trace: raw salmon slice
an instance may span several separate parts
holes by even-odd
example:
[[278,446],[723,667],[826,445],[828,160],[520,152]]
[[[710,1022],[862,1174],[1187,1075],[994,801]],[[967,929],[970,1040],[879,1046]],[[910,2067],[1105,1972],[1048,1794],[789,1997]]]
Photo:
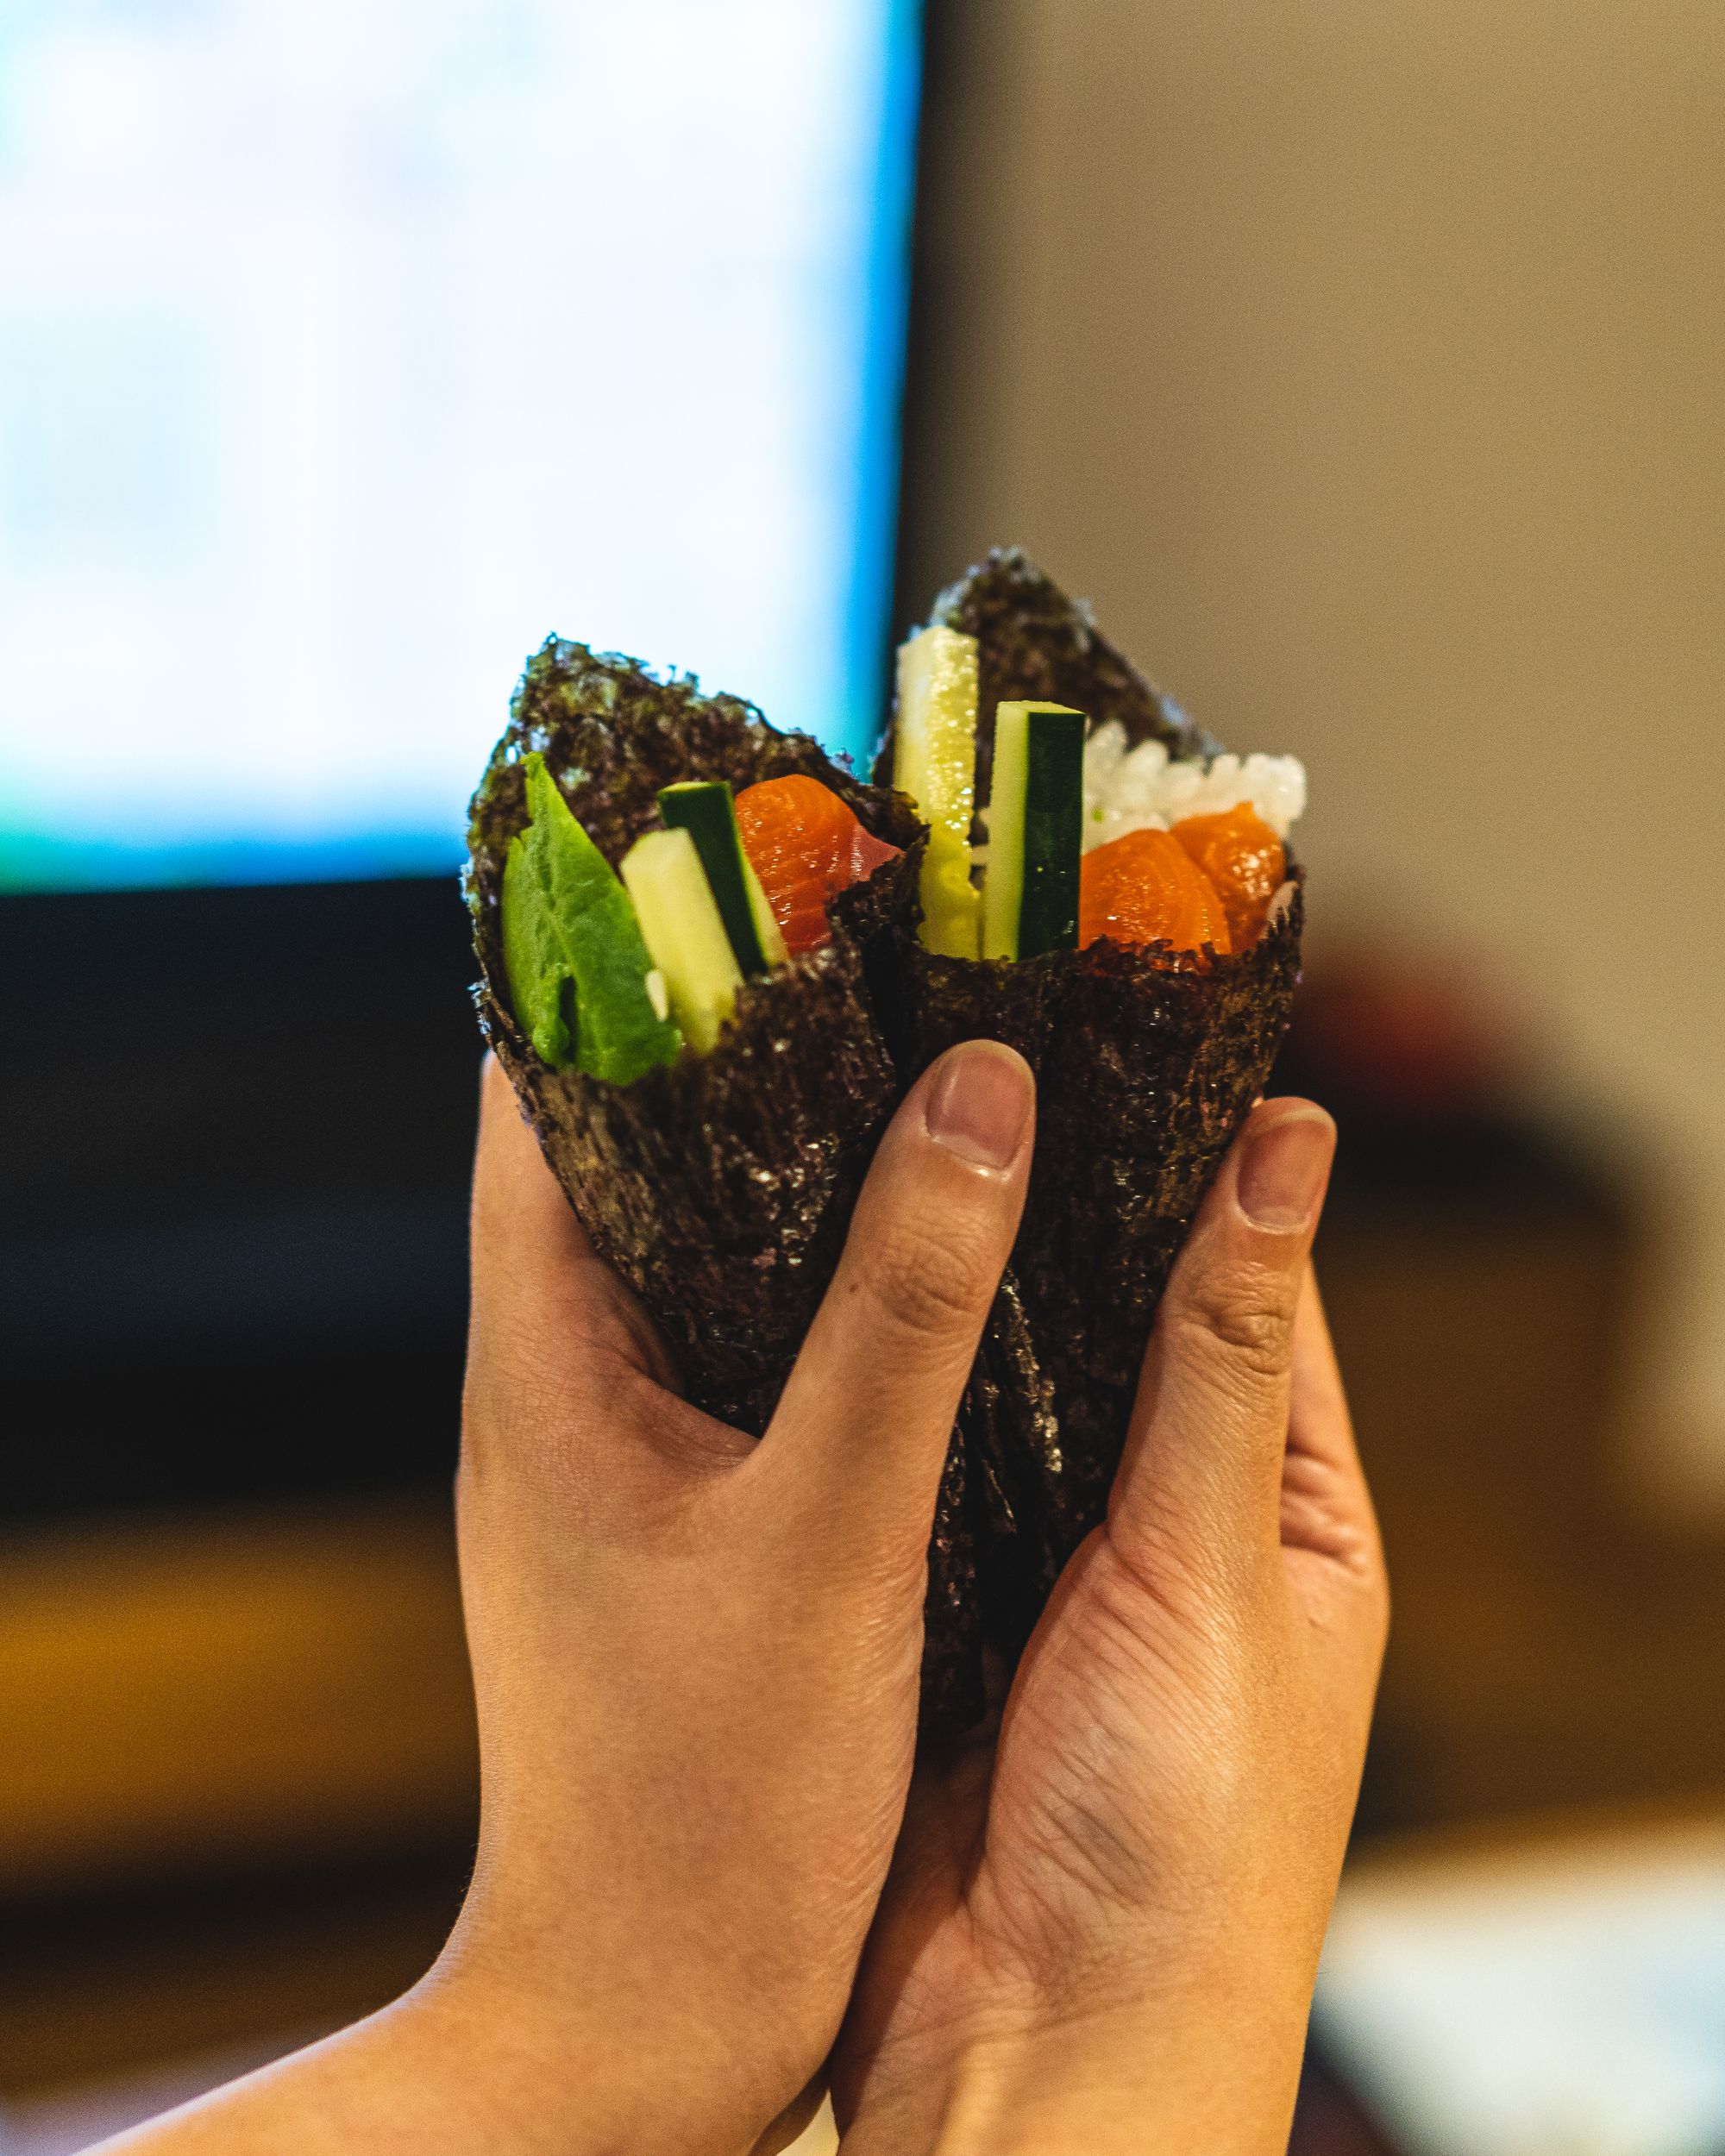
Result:
[[1180,951],[1196,951],[1207,943],[1221,955],[1232,950],[1226,909],[1207,876],[1170,831],[1150,829],[1132,831],[1085,855],[1081,866],[1079,941],[1081,949],[1104,937],[1125,944],[1165,943]]
[[1172,836],[1209,880],[1226,912],[1233,950],[1249,950],[1263,930],[1271,900],[1285,877],[1286,856],[1282,841],[1249,804],[1242,803],[1226,812],[1186,818],[1173,824]]
[[841,892],[866,879],[901,850],[869,835],[850,808],[828,787],[812,777],[794,775],[754,784],[736,795],[735,807],[741,840],[792,955],[818,949],[831,938],[827,905]]

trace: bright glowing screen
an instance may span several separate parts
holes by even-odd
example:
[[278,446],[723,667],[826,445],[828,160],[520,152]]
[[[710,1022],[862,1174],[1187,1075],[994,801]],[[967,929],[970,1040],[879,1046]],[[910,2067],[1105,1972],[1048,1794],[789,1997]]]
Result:
[[901,0],[0,0],[0,883],[23,886],[291,878],[441,869],[456,859],[467,801],[526,654],[551,630],[698,674],[844,749],[863,749],[877,724],[893,517],[916,78],[916,10]]

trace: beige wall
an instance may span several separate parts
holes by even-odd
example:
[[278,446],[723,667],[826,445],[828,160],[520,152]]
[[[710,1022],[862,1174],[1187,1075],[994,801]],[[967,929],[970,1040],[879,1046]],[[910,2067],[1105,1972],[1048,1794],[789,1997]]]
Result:
[[1659,1470],[1725,1501],[1725,7],[1707,0],[955,0],[946,16],[961,79],[932,160],[944,210],[932,231],[937,373],[930,382],[918,584],[948,576],[993,539],[1018,538],[1065,583],[1091,594],[1120,640],[1229,741],[1303,754],[1316,787],[1305,844],[1322,934],[1371,916],[1448,943],[1506,987],[1540,1049],[1539,1090],[1560,1112],[1638,1150],[1669,1198],[1669,1276],[1647,1336],[1633,1418]]

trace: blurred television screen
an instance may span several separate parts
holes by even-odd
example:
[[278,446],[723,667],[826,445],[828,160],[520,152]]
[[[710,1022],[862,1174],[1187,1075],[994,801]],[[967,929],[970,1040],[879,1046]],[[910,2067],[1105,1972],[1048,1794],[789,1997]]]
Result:
[[0,5],[0,886],[20,888],[303,880],[443,870],[458,859],[466,802],[525,655],[552,631],[696,673],[842,749],[864,750],[876,725],[889,597],[919,36],[909,0],[633,0],[628,8],[528,0],[8,0]]

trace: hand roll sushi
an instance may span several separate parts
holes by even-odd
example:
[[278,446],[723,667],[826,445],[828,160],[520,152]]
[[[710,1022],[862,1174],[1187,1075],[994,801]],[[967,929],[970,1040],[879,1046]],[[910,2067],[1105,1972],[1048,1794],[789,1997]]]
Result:
[[[482,1025],[595,1248],[638,1294],[677,1359],[688,1396],[705,1409],[756,1435],[763,1429],[837,1259],[861,1178],[901,1089],[866,979],[866,959],[912,908],[922,833],[908,805],[833,765],[810,736],[774,730],[751,705],[572,642],[549,640],[530,661],[472,807],[467,891],[482,978],[477,993]],[[755,867],[742,833],[775,831]]]
[[947,592],[900,655],[898,705],[875,773],[912,793],[932,832],[951,834],[942,862],[932,838],[919,868],[924,922],[897,935],[900,984],[891,1000],[894,1045],[905,1083],[955,1040],[987,1035],[1018,1048],[1038,1075],[1038,1147],[1024,1219],[956,1433],[988,1643],[1013,1661],[1067,1558],[1104,1514],[1157,1300],[1212,1176],[1263,1086],[1286,1027],[1298,968],[1302,876],[1285,843],[1304,800],[1304,775],[1293,758],[1226,755],[1104,640],[1089,617],[1016,550],[1000,550]]
[[1157,1300],[1210,1177],[1260,1088],[1284,1029],[1298,962],[1302,876],[1285,849],[1304,780],[1291,759],[1229,757],[1148,685],[1022,554],[998,552],[950,590],[900,656],[898,701],[872,786],[831,762],[809,736],[775,731],[750,705],[553,638],[531,659],[472,808],[467,893],[480,966],[480,1021],[593,1245],[637,1294],[677,1359],[688,1397],[740,1429],[763,1431],[834,1266],[873,1149],[898,1101],[932,1057],[960,1039],[987,1035],[1018,1047],[1038,1075],[1038,1138],[1024,1219],[959,1412],[932,1538],[922,1698],[925,1728],[957,1731],[982,1712],[984,1650],[1016,1658],[1064,1560],[1103,1513]]

